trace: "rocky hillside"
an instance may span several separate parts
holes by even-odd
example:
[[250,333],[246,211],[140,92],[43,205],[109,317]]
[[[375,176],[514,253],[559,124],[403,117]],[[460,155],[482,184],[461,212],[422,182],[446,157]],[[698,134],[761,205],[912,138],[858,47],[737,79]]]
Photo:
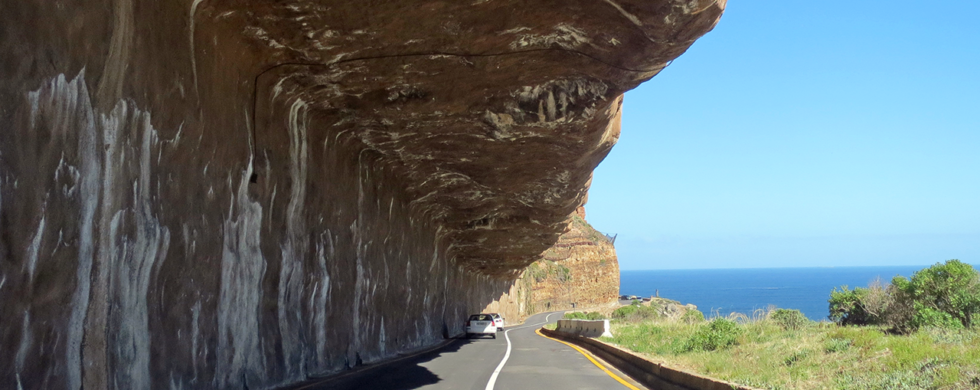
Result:
[[572,214],[569,226],[569,230],[560,237],[556,244],[543,253],[543,258],[530,265],[522,276],[522,283],[529,292],[526,297],[526,303],[530,312],[535,312],[576,308],[587,308],[607,305],[616,301],[619,293],[619,268],[614,246],[606,236],[596,230],[583,219],[584,212]]

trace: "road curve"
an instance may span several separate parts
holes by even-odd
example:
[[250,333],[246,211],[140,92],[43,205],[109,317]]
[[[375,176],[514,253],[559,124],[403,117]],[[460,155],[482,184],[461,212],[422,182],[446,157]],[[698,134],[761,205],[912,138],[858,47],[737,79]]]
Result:
[[[323,389],[354,390],[382,389],[389,390],[407,390],[411,389],[442,390],[594,389],[604,390],[629,388],[612,377],[597,366],[581,353],[562,343],[538,335],[534,332],[544,324],[561,318],[562,311],[531,316],[525,323],[498,333],[497,338],[459,339],[440,349],[351,375],[329,379],[290,388],[294,390],[319,390]],[[613,368],[605,366],[615,374],[640,390],[644,388]],[[508,337],[511,343],[509,356],[503,361],[508,348]]]

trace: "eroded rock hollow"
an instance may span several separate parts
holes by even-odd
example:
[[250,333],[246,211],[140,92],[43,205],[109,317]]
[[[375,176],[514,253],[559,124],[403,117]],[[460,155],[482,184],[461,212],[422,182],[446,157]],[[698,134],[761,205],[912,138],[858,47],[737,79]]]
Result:
[[433,344],[460,331],[465,314],[490,309],[514,318],[524,314],[515,279],[567,230],[572,212],[582,204],[593,170],[617,140],[622,93],[655,75],[718,22],[725,0],[401,1],[396,2],[185,0],[158,2],[123,0],[48,1],[30,0],[0,3],[0,350],[0,388],[270,388],[332,373]]

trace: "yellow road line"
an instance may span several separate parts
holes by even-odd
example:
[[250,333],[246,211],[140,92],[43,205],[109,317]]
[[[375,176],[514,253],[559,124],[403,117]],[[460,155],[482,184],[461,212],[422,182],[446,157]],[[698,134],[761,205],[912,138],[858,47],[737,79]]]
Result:
[[596,360],[588,353],[577,346],[567,342],[547,336],[541,333],[539,328],[534,332],[542,337],[565,344],[579,352],[607,374],[614,379],[622,384],[626,387],[632,390],[641,390],[615,374],[608,369],[602,364]]

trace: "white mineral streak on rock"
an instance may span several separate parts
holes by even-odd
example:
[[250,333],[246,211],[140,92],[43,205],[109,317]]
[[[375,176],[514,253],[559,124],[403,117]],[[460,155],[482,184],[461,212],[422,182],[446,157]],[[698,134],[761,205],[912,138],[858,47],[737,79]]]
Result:
[[133,15],[133,0],[114,0],[112,8],[113,22],[112,34],[110,40],[109,50],[97,90],[98,104],[104,109],[108,109],[111,103],[122,98],[123,85],[126,77],[130,54],[132,48],[135,26],[135,19]]
[[643,25],[639,19],[639,18],[632,14],[626,11],[619,5],[611,0],[603,0],[607,3],[614,7],[618,11],[625,17],[637,26],[642,27]]
[[[273,185],[272,193],[269,204],[269,215],[267,219],[267,230],[272,231],[272,214],[274,211],[275,202],[277,197],[278,183]],[[271,170],[266,170],[266,183],[268,184],[271,180]]]
[[288,76],[282,77],[274,84],[272,88],[273,94],[270,100],[275,101],[284,90],[284,83],[289,82],[287,81],[292,81],[296,74],[291,74]]
[[201,306],[201,301],[197,300],[191,310],[192,314],[192,323],[191,352],[191,360],[193,368],[193,376],[195,380],[198,378],[198,359],[197,361],[199,338],[200,340],[200,330],[199,321]]
[[562,23],[554,27],[554,32],[546,35],[527,34],[523,34],[509,45],[513,49],[518,49],[528,47],[547,47],[554,44],[565,49],[574,49],[584,44],[590,43],[590,40],[584,31],[569,25]]
[[176,148],[179,144],[181,138],[184,125],[184,121],[181,121],[181,123],[178,128],[178,130],[176,134],[171,142],[171,146],[175,147]]
[[546,103],[547,115],[548,121],[554,121],[556,118],[556,103],[553,91],[549,90],[547,96]]
[[439,257],[438,243],[438,239],[437,239],[435,247],[433,250],[433,254],[431,264],[430,262],[429,272],[432,273],[438,263]]
[[362,344],[361,339],[363,334],[361,331],[361,309],[365,286],[365,270],[363,264],[364,247],[362,244],[362,238],[357,225],[358,221],[355,221],[354,229],[355,233],[356,255],[356,273],[353,312],[353,331],[352,344],[348,350],[348,364],[352,367],[356,364],[359,357],[358,353]]
[[[192,73],[196,95],[199,101],[200,99],[198,88],[198,78],[196,62],[195,39],[195,17],[197,9],[202,0],[194,0],[192,3],[189,14],[189,44]],[[179,138],[179,131],[178,133],[178,140]]]
[[46,222],[46,217],[43,208],[41,212],[42,214],[38,226],[28,248],[27,256],[28,264],[28,283],[33,283],[34,276],[38,259],[38,256]]
[[183,390],[184,388],[183,384],[181,383],[177,383],[177,381],[174,376],[171,372],[170,379],[170,389],[173,390]]
[[422,328],[422,333],[419,338],[419,342],[423,344],[430,340],[430,336],[432,328],[431,313],[433,313],[432,300],[431,293],[427,291],[426,296],[424,302],[424,310],[422,314],[423,318],[424,325]]
[[91,282],[90,278],[95,250],[94,227],[95,215],[99,201],[99,181],[101,174],[97,124],[82,70],[71,82],[67,81],[64,75],[60,74],[38,89],[26,95],[32,111],[29,120],[32,132],[37,133],[46,130],[37,128],[37,124],[47,124],[55,137],[78,136],[78,156],[80,160],[79,187],[78,195],[80,205],[78,242],[78,261],[76,267],[76,288],[72,296],[70,319],[67,331],[65,375],[68,389],[80,389],[82,366],[81,355],[85,318],[89,305]]
[[524,31],[531,30],[531,28],[529,27],[518,27],[514,28],[499,32],[498,35],[511,34],[512,34]]
[[237,193],[232,195],[223,230],[222,264],[220,293],[218,305],[218,348],[216,352],[215,387],[243,387],[245,375],[265,375],[265,360],[261,349],[258,317],[262,291],[261,282],[266,269],[266,263],[260,251],[262,207],[258,202],[251,199],[248,192],[249,179],[253,171],[253,162],[249,161],[247,168],[242,173]]
[[673,3],[678,4],[684,14],[698,14],[718,3],[723,8],[726,4],[727,0],[716,0],[712,1],[696,0],[673,0]]
[[[442,288],[443,296],[442,302],[443,300],[442,315],[443,321],[446,321],[447,317],[446,315],[447,307],[450,299],[449,294],[448,285],[449,275],[453,268],[444,266],[444,270],[440,272],[443,276],[443,284]],[[433,243],[434,248],[439,249],[439,240],[437,236]],[[460,318],[458,315],[453,315],[455,316],[449,318],[455,319]]]
[[256,26],[246,26],[243,32],[246,36],[265,42],[269,46],[273,48],[280,49],[284,49],[287,47],[275,39],[269,36],[268,32],[261,28]]
[[[410,307],[412,299],[412,287],[414,283],[412,279],[412,264],[411,259],[409,256],[406,260],[406,264],[405,281],[406,291],[404,296],[405,298],[405,303],[406,307]],[[403,234],[401,242],[406,242]]]
[[314,302],[311,312],[314,313],[313,318],[313,327],[316,337],[315,341],[316,347],[317,365],[321,368],[326,368],[329,363],[328,357],[329,353],[327,349],[327,326],[326,321],[328,314],[329,295],[331,289],[330,278],[327,266],[327,259],[334,259],[335,253],[331,232],[328,230],[321,235],[321,239],[317,243],[316,252],[319,282],[317,282],[319,287],[313,293]]
[[385,324],[384,323],[384,317],[381,317],[380,324],[380,328],[378,342],[378,346],[381,357],[386,356],[387,352]]
[[[116,327],[111,346],[114,350],[116,384],[124,384],[128,388],[150,388],[152,384],[150,376],[150,342],[148,304],[148,293],[152,275],[166,257],[170,240],[169,229],[160,225],[151,208],[151,159],[154,147],[158,147],[159,141],[156,130],[151,126],[149,114],[133,109],[130,117],[126,102],[119,102],[109,118],[104,120],[104,137],[107,143],[127,145],[139,136],[141,140],[138,151],[134,145],[127,149],[139,157],[138,179],[133,183],[133,201],[131,210],[119,210],[114,216],[110,225],[110,235],[101,239],[110,243],[114,249],[110,261],[113,303],[112,320]],[[120,147],[110,147],[106,157],[106,192],[116,188],[114,173],[125,168],[127,162],[124,158],[127,150],[119,151]],[[118,230],[121,223],[132,227],[132,232],[121,238]]]
[[302,326],[301,309],[304,283],[303,261],[305,260],[308,242],[306,231],[304,205],[306,200],[308,155],[306,112],[307,106],[303,100],[297,99],[292,104],[288,118],[288,127],[290,139],[290,195],[286,213],[286,235],[280,246],[282,255],[278,291],[278,316],[286,379],[290,381],[297,381],[305,379],[305,350],[302,335]]
[[364,293],[367,287],[366,274],[364,264],[365,253],[367,248],[364,243],[363,220],[365,216],[365,204],[364,183],[370,179],[366,166],[362,161],[363,152],[358,158],[357,164],[358,180],[357,218],[351,227],[355,244],[356,260],[356,275],[354,293],[353,318],[353,336],[347,353],[348,365],[352,367],[360,363],[360,349],[363,344],[361,339],[365,336],[362,330],[361,306],[365,304]]
[[[126,195],[126,180],[119,177],[120,173],[126,175],[127,148],[132,146],[126,132],[135,126],[140,113],[134,108],[131,114],[128,101],[118,100],[109,113],[99,113],[101,161],[102,165],[100,180],[100,205],[97,225],[96,248],[91,279],[91,293],[85,326],[87,330],[82,351],[84,386],[106,386],[118,379],[129,380],[131,366],[127,366],[127,362],[120,361],[121,369],[110,371],[87,362],[105,360],[108,365],[111,358],[107,356],[117,350],[116,343],[133,340],[134,334],[123,335],[123,317],[110,315],[110,305],[116,304],[112,299],[113,293],[123,293],[109,285],[113,278],[124,277],[119,271],[120,258],[126,250],[120,241],[119,230],[125,214],[123,203]],[[131,350],[125,359],[135,359],[135,351]],[[113,331],[101,331],[104,327]],[[131,306],[133,301],[126,301]]]
[[25,310],[22,322],[21,337],[21,341],[15,356],[15,367],[18,377],[18,386],[20,386],[19,375],[22,370],[28,353],[32,343],[32,336],[30,326],[30,315],[29,311]]
[[185,258],[191,258],[191,244],[193,241],[190,231],[190,227],[184,222],[181,227],[181,233],[184,245],[184,254]]

